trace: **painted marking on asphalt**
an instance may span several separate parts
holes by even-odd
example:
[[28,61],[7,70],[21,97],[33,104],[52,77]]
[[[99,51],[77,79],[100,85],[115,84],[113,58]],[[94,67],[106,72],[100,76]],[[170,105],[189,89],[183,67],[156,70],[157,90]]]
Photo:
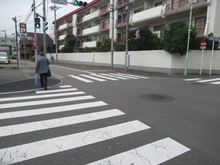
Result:
[[105,79],[115,81],[119,80],[117,79],[116,79],[104,76],[96,74],[90,74],[93,76],[99,77]]
[[1,104],[0,107],[0,109],[9,108],[19,107],[28,106],[42,105],[47,104],[59,103],[63,102],[67,102],[76,101],[89,99],[93,99],[96,98],[90,95],[87,96],[72,97],[68,98],[54,99],[47,100],[37,101],[24,102],[12,103]]
[[6,148],[0,149],[0,155],[4,155],[1,158],[1,162],[4,162],[4,164],[11,164],[21,162],[27,160],[61,152],[80,147],[100,142],[104,141],[129,134],[145,130],[150,128],[150,127],[136,120],[137,121],[132,121],[125,123],[115,125],[101,128],[87,131],[69,135],[62,136],[54,138],[39,141],[20,145]]
[[59,127],[76,124],[81,123],[98,120],[118,116],[126,114],[117,109],[111,109],[113,110],[109,110],[98,112],[90,113],[81,115],[66,117],[54,119],[40,121],[27,123],[21,124],[12,125],[0,127],[0,133],[1,131],[0,137],[9,136],[18,134],[31,132],[54,128]]
[[78,76],[71,75],[68,75],[68,76],[73,78],[84,82],[89,83],[94,82],[92,81]]
[[216,79],[211,79],[198,81],[196,81],[202,83],[206,82],[219,81],[220,79],[220,78],[214,78]]
[[124,77],[124,78],[133,79],[140,79],[138,78],[129,76],[118,74],[110,73],[110,75]]
[[0,101],[0,102],[5,101],[13,101],[20,100],[24,100],[29,99],[27,100],[36,99],[49,98],[54,97],[67,96],[76,95],[85,94],[85,92],[70,92],[68,93],[62,93],[52,94],[42,95],[28,96],[12,97],[5,98],[1,98]]
[[136,75],[127,74],[121,73],[117,73],[118,75],[122,75],[130,77],[139,78],[145,79],[149,79],[149,77],[140,76]]
[[168,138],[163,139],[131,150],[106,158],[92,163],[86,164],[89,165],[157,165],[167,161],[186,152],[190,151],[190,149],[184,146],[179,143],[168,137]]
[[128,78],[122,78],[124,77],[109,75],[111,74],[100,73],[100,75],[105,75],[103,76],[111,77],[124,80],[128,80]]
[[212,84],[216,85],[220,84],[220,81],[215,82],[209,83]]
[[106,81],[106,80],[94,77],[87,75],[81,74],[79,75],[93,80],[102,81],[100,82]]
[[0,119],[7,119],[23,117],[38,115],[42,115],[46,114],[57,113],[61,112],[72,111],[82,109],[96,107],[108,105],[108,104],[102,101],[97,101],[95,102],[81,103],[77,104],[73,104],[64,106],[60,106],[45,108],[35,109],[19,111],[11,112],[0,113]]
[[79,89],[76,88],[72,88],[68,89],[60,89],[52,90],[48,90],[36,91],[36,94],[43,94],[50,93],[63,92],[75,91]]
[[201,80],[201,78],[194,78],[190,79],[184,79],[184,81],[194,81]]
[[69,85],[63,85],[58,87],[62,88],[71,88],[73,86]]

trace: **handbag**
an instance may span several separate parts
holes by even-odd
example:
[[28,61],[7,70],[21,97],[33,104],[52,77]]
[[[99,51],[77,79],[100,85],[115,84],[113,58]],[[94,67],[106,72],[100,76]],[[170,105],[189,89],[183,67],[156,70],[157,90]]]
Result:
[[48,66],[48,70],[47,77],[51,77],[51,72]]
[[35,85],[38,85],[39,83],[39,78],[38,74],[35,74]]

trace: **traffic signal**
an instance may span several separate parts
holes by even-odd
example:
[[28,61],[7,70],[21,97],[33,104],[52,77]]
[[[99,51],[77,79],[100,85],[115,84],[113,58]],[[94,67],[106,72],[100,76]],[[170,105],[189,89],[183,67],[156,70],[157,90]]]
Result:
[[76,0],[73,0],[72,4],[75,6],[87,7],[85,6],[87,6],[87,2],[80,1]]
[[35,27],[38,29],[40,29],[41,25],[40,22],[40,18],[35,18]]
[[47,24],[48,26],[48,22],[45,22],[45,31],[48,29]]
[[134,36],[135,34],[135,39],[137,39],[141,38],[140,35],[140,29],[138,29],[136,30]]

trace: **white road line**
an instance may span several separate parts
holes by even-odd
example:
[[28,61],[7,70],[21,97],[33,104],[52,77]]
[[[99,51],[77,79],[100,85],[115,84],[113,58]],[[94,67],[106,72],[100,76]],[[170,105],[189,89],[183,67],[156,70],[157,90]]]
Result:
[[12,125],[0,127],[0,133],[1,131],[0,137],[9,136],[24,133],[32,132],[37,131],[54,128],[59,127],[76,124],[81,123],[98,120],[108,118],[117,116],[126,114],[117,109],[111,109],[113,110],[109,110],[98,112],[90,113],[81,115],[66,117],[54,119],[40,121],[27,123]]
[[201,78],[194,78],[190,79],[184,79],[184,81],[194,81],[201,80]]
[[190,149],[184,146],[170,138],[166,138],[161,140],[139,147],[122,153],[91,163],[87,164],[88,165],[157,165],[167,161],[186,152],[190,151]]
[[198,81],[196,82],[204,83],[202,82],[206,82],[219,81],[220,79],[220,78],[214,78],[216,79],[211,79]]
[[103,82],[103,81],[107,81],[106,80],[94,77],[88,75],[82,74],[79,75],[90,79],[91,79]]
[[92,81],[78,76],[71,75],[68,75],[68,76],[73,78],[84,82],[89,83],[94,82]]
[[0,113],[0,120],[5,119],[9,119],[23,117],[38,115],[48,114],[53,113],[57,113],[61,112],[72,111],[82,109],[96,107],[108,105],[108,104],[102,101],[95,101],[97,102],[92,102],[84,103],[74,104],[70,105],[60,106],[45,108],[35,109],[19,111],[11,112]]
[[115,125],[101,128],[87,131],[69,135],[48,139],[30,143],[20,145],[6,148],[0,149],[1,160],[2,164],[11,164],[21,162],[27,160],[61,152],[88,145],[104,141],[118,137],[133,133],[144,130],[149,129],[150,127],[136,120],[137,121],[133,121],[125,123]]
[[116,79],[104,76],[96,74],[92,74],[90,75],[102,78],[109,80],[117,81],[119,79]]
[[69,85],[63,85],[58,87],[62,88],[71,88],[73,86]]
[[140,76],[136,75],[126,74],[122,73],[118,73],[116,74],[127,76],[136,78],[149,79],[149,77]]
[[76,95],[85,94],[85,92],[68,92],[70,93],[66,92],[68,93],[61,93],[53,94],[43,95],[27,96],[14,97],[2,98],[1,97],[0,102],[7,101],[13,101],[20,100],[24,100],[28,99],[26,100],[36,99],[49,98],[54,97],[67,96]]
[[220,81],[215,82],[209,83],[212,84],[216,85],[220,84]]
[[115,78],[124,80],[128,80],[128,78],[124,78],[119,76],[115,76],[108,74],[100,73],[100,75],[102,75]]
[[52,90],[48,90],[36,91],[36,94],[43,94],[50,93],[63,92],[75,91],[79,89],[76,88],[72,88],[68,89],[62,89]]
[[109,74],[111,75],[115,76],[113,75],[118,76],[130,79],[140,79],[135,77],[123,75],[119,74],[115,74],[111,73]]
[[81,100],[92,99],[96,98],[90,95],[87,96],[71,97],[67,98],[55,99],[46,100],[36,101],[25,102],[11,103],[2,104],[0,105],[0,109],[9,108],[19,107],[28,106],[42,105],[47,104],[59,103],[64,102],[68,102]]

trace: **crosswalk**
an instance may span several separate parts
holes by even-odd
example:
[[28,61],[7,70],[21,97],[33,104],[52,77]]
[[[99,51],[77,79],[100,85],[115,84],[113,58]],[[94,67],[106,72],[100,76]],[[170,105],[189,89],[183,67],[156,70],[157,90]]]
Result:
[[184,81],[192,82],[201,83],[208,83],[214,85],[219,85],[220,83],[220,78],[210,78],[206,79],[198,78],[190,78],[188,79],[184,79]]
[[[22,117],[26,119],[50,114],[57,114],[55,118],[37,120],[27,122],[25,120],[15,124],[0,126],[0,141],[4,143],[1,138],[22,135],[26,135],[27,138],[31,132],[45,131],[62,127],[74,126],[76,124],[94,122],[104,119],[115,118],[122,116],[126,116],[126,113],[116,108],[110,109],[107,103],[98,100],[94,97],[69,85],[61,86],[59,89],[53,89],[45,91],[36,91],[35,95],[25,96],[0,98],[0,109],[5,111],[0,113],[0,121],[4,120],[8,121],[21,118]],[[122,138],[129,134],[133,134],[151,129],[151,127],[136,119],[123,122],[102,127],[71,134],[65,134],[57,137],[47,138],[43,138],[38,141],[34,141],[22,144],[19,141],[17,145],[9,146],[5,148],[0,147],[0,165],[5,165],[17,163],[39,158],[53,154],[58,154],[65,151],[69,151],[81,147],[85,147],[91,144],[104,143],[109,140],[120,137]],[[169,137],[166,138],[126,151],[92,162],[87,162],[88,165],[120,165],[136,164],[140,165],[151,164],[160,164],[187,152],[191,150]],[[71,116],[59,116],[59,112],[68,112],[85,109],[92,110],[88,112]],[[95,107],[101,109],[101,111],[94,111]],[[15,110],[14,108],[19,108],[19,110]]]
[[149,79],[149,77],[133,75],[129,74],[119,73],[94,73],[92,74],[87,74],[89,75],[85,74],[73,75],[67,75],[70,77],[83,82],[88,83],[93,83],[95,81],[101,82],[105,82],[109,80],[112,81],[125,80],[129,80],[134,79],[132,80],[143,79]]

